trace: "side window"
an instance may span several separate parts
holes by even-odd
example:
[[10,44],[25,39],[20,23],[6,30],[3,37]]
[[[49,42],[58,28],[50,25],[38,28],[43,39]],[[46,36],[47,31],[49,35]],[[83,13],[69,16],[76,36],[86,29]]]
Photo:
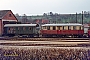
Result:
[[10,27],[9,30],[13,31],[15,29],[12,27]]
[[76,30],[76,26],[73,26],[73,30]]
[[64,26],[64,30],[68,30],[68,26]]
[[10,26],[8,29],[8,33],[10,33]]
[[47,30],[50,30],[50,26],[47,26]]
[[10,30],[10,27],[7,29]]
[[41,26],[41,30],[43,30],[43,26]]
[[43,29],[46,29],[46,26],[43,26]]
[[63,25],[64,29],[65,31],[66,29],[65,25],[64,27]]
[[60,26],[57,26],[57,30],[60,30]]
[[8,32],[10,33],[14,33],[15,27],[10,27]]
[[10,33],[10,30],[8,30],[8,33]]
[[81,26],[80,27],[79,25],[78,30],[81,30]]
[[82,26],[80,26],[80,30],[82,30]]
[[25,30],[25,27],[23,27],[23,30]]
[[58,31],[59,30],[63,30],[64,28],[64,26],[57,26]]
[[63,30],[63,26],[60,26],[60,30]]
[[53,30],[56,30],[56,28],[57,27],[53,26]]
[[31,27],[29,27],[29,30],[31,30]]
[[64,30],[64,25],[63,27],[62,25],[63,29],[61,30]]
[[20,30],[20,27],[16,27],[17,30]]
[[71,26],[68,26],[68,30],[71,30]]

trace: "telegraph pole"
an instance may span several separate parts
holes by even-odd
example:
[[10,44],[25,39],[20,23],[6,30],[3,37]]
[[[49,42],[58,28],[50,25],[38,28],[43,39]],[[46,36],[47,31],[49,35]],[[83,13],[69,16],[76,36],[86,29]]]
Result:
[[83,10],[82,12],[82,26],[83,24]]
[[76,24],[77,22],[77,11],[76,13]]

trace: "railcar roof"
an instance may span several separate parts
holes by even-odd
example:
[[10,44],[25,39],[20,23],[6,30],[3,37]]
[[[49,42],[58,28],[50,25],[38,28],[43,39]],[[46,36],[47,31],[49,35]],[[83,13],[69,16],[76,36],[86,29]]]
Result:
[[13,27],[22,26],[36,26],[38,24],[5,24],[4,27],[10,27],[15,26]]
[[41,26],[84,26],[82,24],[76,23],[67,23],[65,24],[45,24]]

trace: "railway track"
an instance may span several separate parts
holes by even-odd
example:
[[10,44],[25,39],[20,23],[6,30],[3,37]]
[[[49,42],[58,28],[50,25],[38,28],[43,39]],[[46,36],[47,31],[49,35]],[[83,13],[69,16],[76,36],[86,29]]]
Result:
[[27,40],[34,41],[45,41],[58,40],[90,40],[90,38],[8,38],[8,40],[24,40],[29,41]]
[[51,41],[56,40],[90,40],[90,38],[24,38],[12,37],[1,37],[0,40],[19,40],[32,41],[50,41],[53,40]]
[[5,45],[8,46],[48,46],[53,47],[51,46],[56,47],[90,47],[90,40],[57,40],[53,39],[55,40],[44,41],[46,40],[40,41],[42,40],[38,41],[39,40],[35,41],[28,41],[24,40],[26,41],[22,40],[16,40],[18,41],[14,40],[0,40],[0,45],[5,46]]
[[0,45],[14,46],[48,46],[61,47],[82,47],[83,46],[88,47],[89,46],[90,48],[90,38],[23,38],[9,37],[2,37],[4,38],[0,38]]
[[90,47],[90,44],[84,44],[86,43],[80,44],[34,44],[22,43],[1,43],[0,45],[7,46],[41,46],[54,47]]

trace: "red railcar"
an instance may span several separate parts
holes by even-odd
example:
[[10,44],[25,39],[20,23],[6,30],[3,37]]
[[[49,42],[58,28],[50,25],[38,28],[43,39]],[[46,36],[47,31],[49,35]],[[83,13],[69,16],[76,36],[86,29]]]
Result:
[[85,31],[88,33],[88,37],[90,38],[90,24],[89,24],[84,27],[88,28],[89,29]]
[[62,35],[83,35],[84,34],[84,30],[59,30],[58,29],[57,34]]
[[90,37],[90,30],[88,30],[88,37]]
[[42,30],[40,31],[42,36],[46,37],[50,37],[58,35],[57,34],[57,30]]
[[81,24],[75,24],[77,23],[73,24],[69,23],[70,24],[45,24],[40,27],[42,27],[41,31],[41,35],[45,37],[54,37],[52,36],[60,37],[64,37],[62,36],[67,37],[71,36],[76,37],[83,37],[84,32],[83,25]]
[[57,30],[41,30],[41,33],[44,34],[57,34]]

